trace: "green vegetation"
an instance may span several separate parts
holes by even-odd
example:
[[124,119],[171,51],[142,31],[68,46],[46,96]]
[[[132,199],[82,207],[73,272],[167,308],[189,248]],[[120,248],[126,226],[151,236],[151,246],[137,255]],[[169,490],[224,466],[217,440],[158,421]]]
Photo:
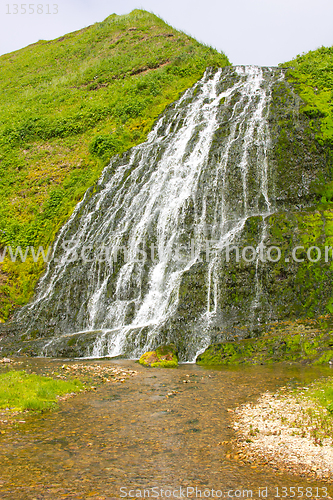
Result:
[[330,141],[333,146],[333,105],[332,101],[333,81],[333,47],[322,47],[314,51],[311,51],[305,54],[299,55],[294,59],[288,62],[281,64],[281,67],[290,68],[288,72],[288,77],[296,86],[300,96],[307,104],[304,112],[311,118],[320,117],[322,120],[322,140]]
[[[300,440],[288,440],[294,436],[305,439],[310,445],[333,447],[333,416],[329,408],[333,401],[333,393],[332,389],[333,377],[315,381],[306,386],[301,386],[293,378],[289,381],[288,386],[284,386],[274,393],[265,392],[259,400],[252,408],[248,405],[244,406],[240,412],[241,432],[247,444],[257,442],[252,451],[258,458],[264,456],[267,464],[267,455],[264,448],[256,446],[260,443],[256,440],[270,435],[272,446],[276,449],[281,446],[281,440],[288,439],[287,449],[292,454],[300,449],[304,451],[306,458],[312,456],[311,465],[303,469],[307,461],[300,460],[297,465],[302,467],[303,472],[326,470],[321,466],[319,457],[315,457],[309,449],[303,448]],[[290,463],[287,455],[282,457],[282,461]],[[251,412],[254,407],[256,412]]]
[[332,446],[333,424],[333,378],[330,377],[325,379],[321,379],[314,382],[307,387],[298,388],[291,392],[291,396],[294,397],[296,402],[301,404],[300,411],[292,423],[292,427],[300,429],[298,434],[304,437],[308,436],[316,445],[320,446],[327,444]]
[[178,355],[177,350],[173,343],[165,346],[161,346],[156,349],[156,351],[152,351],[145,353],[140,357],[139,362],[141,365],[149,367],[170,368],[174,368],[178,366]]
[[295,362],[312,363],[317,365],[326,364],[333,359],[333,332],[330,325],[325,324],[325,317],[319,321],[311,320],[286,321],[267,326],[269,330],[263,337],[251,339],[238,340],[231,342],[226,342],[210,345],[203,353],[198,356],[196,363],[203,366],[251,364],[266,364],[276,362]]
[[322,406],[326,408],[333,415],[333,379],[331,378],[324,381],[319,381],[314,384],[311,388],[309,395],[311,397],[316,401]]
[[24,371],[8,371],[10,372],[0,374],[0,408],[4,409],[8,408],[15,411],[32,410],[42,410],[57,407],[57,398],[66,394],[80,392],[84,387],[82,383],[78,380],[58,380],[48,377],[38,375],[34,373],[29,374]]
[[[333,156],[333,102],[332,98],[333,94],[333,47],[322,47],[318,49],[298,56],[294,59],[288,62],[281,64],[281,67],[290,68],[287,73],[288,79],[295,87],[300,97],[305,101],[306,105],[302,110],[312,121],[315,129],[316,118],[320,120],[320,130],[317,130],[317,140],[327,148],[327,155]],[[322,197],[322,202],[325,203],[333,199],[333,181],[329,182],[323,182],[317,186],[317,191]]]
[[[104,21],[51,41],[43,40],[18,51],[0,57],[1,74],[0,95],[2,105],[0,113],[0,263],[3,250],[7,245],[26,247],[48,247],[53,241],[56,233],[67,219],[87,188],[94,183],[112,155],[120,153],[144,141],[158,115],[186,89],[193,85],[202,75],[207,66],[224,66],[230,64],[226,56],[169,26],[153,14],[140,10],[135,10],[128,15],[118,16],[113,14]],[[41,258],[36,264],[29,255],[25,263],[13,262],[5,258],[0,269],[0,321],[6,320],[14,308],[27,302],[44,267]]]

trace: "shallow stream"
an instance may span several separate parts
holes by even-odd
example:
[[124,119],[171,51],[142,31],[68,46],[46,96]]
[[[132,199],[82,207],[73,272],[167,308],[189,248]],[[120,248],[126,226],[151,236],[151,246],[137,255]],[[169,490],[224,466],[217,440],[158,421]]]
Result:
[[[93,392],[83,393],[63,403],[58,411],[21,418],[26,421],[0,437],[0,498],[4,500],[30,500],[37,499],[58,500],[63,498],[105,500],[117,498],[140,498],[146,489],[146,498],[168,498],[173,490],[179,498],[179,487],[186,496],[186,488],[198,488],[197,498],[209,489],[222,492],[224,498],[250,497],[242,490],[252,490],[252,498],[258,498],[258,488],[268,487],[268,499],[285,498],[282,487],[304,487],[304,498],[325,498],[325,487],[331,497],[333,492],[331,485],[273,469],[267,464],[245,463],[230,442],[236,436],[231,426],[233,414],[231,410],[243,403],[255,400],[262,392],[289,384],[306,384],[318,376],[328,374],[326,369],[283,366],[206,369],[190,364],[181,365],[178,369],[145,369],[131,361],[94,361],[103,365],[118,365],[138,371],[138,375],[120,383],[106,383]],[[65,361],[46,359],[30,359],[24,362],[34,369],[53,370]],[[307,487],[312,487],[313,495],[305,495]],[[194,493],[187,498],[196,498]]]

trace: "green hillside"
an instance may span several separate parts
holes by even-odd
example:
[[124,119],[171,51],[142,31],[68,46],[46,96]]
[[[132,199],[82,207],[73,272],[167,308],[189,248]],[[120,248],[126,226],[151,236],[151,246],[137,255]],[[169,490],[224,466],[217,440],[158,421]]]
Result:
[[[320,129],[316,130],[316,137],[319,142],[327,148],[327,155],[333,155],[333,47],[322,47],[318,49],[298,56],[294,59],[288,62],[281,64],[281,67],[290,68],[287,73],[287,77],[296,89],[301,98],[305,101],[306,105],[301,111],[313,120],[313,128],[320,120]],[[333,181],[318,186],[318,190],[323,197],[322,202],[333,200]]]
[[[0,253],[6,247],[48,246],[54,239],[56,232],[67,219],[87,188],[95,182],[112,154],[120,153],[145,140],[156,117],[187,88],[193,85],[202,75],[207,66],[224,66],[230,64],[226,56],[169,26],[155,15],[142,10],[135,10],[128,15],[118,16],[113,14],[104,21],[51,41],[40,41],[23,49],[0,57],[1,78],[0,85],[0,97],[2,104],[0,112]],[[35,264],[29,256],[25,263],[14,263],[5,258],[0,268],[0,321],[6,320],[16,306],[26,303],[44,267],[42,258]]]

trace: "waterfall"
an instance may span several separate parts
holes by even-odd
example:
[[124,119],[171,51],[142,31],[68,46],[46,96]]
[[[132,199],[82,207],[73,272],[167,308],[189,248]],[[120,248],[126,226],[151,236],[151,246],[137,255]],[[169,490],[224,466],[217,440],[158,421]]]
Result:
[[[60,231],[45,273],[38,285],[34,300],[19,311],[15,321],[24,324],[27,332],[37,331],[44,340],[42,354],[46,355],[62,339],[87,335],[86,356],[114,356],[125,353],[128,357],[136,357],[162,340],[171,340],[168,331],[170,320],[177,314],[183,277],[201,265],[204,276],[205,309],[198,314],[199,331],[195,334],[192,347],[184,351],[183,359],[190,359],[210,343],[209,326],[218,320],[223,323],[223,311],[219,311],[219,295],[221,291],[221,250],[239,239],[249,218],[259,216],[263,221],[274,209],[268,152],[270,147],[268,119],[272,86],[282,75],[282,70],[249,66],[206,71],[202,79],[186,92],[160,116],[145,142],[133,148],[123,155],[112,158],[96,185],[88,190],[70,218]],[[260,288],[257,261],[254,307],[258,307]],[[208,240],[209,258],[203,262],[203,248],[207,248]],[[266,236],[263,226],[260,242]]]

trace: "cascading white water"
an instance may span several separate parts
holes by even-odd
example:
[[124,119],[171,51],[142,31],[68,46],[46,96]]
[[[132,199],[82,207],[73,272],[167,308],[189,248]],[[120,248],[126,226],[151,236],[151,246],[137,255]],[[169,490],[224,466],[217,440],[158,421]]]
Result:
[[[266,216],[274,209],[269,195],[269,168],[267,154],[270,144],[268,121],[269,105],[272,86],[277,77],[278,69],[251,67],[230,68],[216,71],[207,70],[203,78],[160,117],[145,143],[133,148],[121,158],[115,157],[105,169],[94,192],[90,189],[58,236],[48,268],[40,282],[35,300],[18,313],[18,320],[25,321],[29,328],[52,333],[43,352],[47,355],[48,349],[63,334],[100,331],[86,353],[96,357],[106,355],[115,356],[122,353],[135,357],[154,344],[161,328],[176,312],[179,300],[179,291],[183,277],[192,267],[200,262],[200,250],[209,238],[212,249],[206,268],[207,308],[201,315],[202,335],[197,336],[189,357],[205,348],[209,342],[208,326],[217,312],[220,280],[219,267],[222,248],[236,240],[242,232],[247,219],[256,215]],[[109,256],[118,248],[117,262]]]
[[[232,243],[237,235],[241,233],[247,218],[260,213],[263,218],[263,229],[260,244],[261,246],[266,236],[265,218],[272,212],[272,204],[269,199],[268,190],[268,163],[267,154],[270,144],[270,137],[268,123],[269,105],[271,97],[271,88],[266,88],[262,85],[264,76],[261,68],[255,67],[236,67],[237,74],[247,78],[243,84],[241,97],[234,107],[231,119],[232,123],[229,137],[222,153],[222,157],[217,170],[219,177],[215,177],[215,186],[218,181],[222,183],[221,204],[216,206],[214,219],[213,234],[217,242],[218,251],[210,262],[208,274],[209,286],[208,284],[207,318],[216,315],[220,280],[217,273],[221,250]],[[243,138],[243,145],[238,168],[240,169],[243,189],[242,195],[243,211],[241,218],[235,221],[231,231],[228,226],[230,222],[230,210],[227,205],[228,190],[225,186],[231,148],[241,134]],[[265,202],[263,210],[259,210],[259,206],[249,208],[248,197],[251,192],[248,185],[249,151],[255,143],[257,147],[257,153],[256,164],[259,183],[259,191]],[[258,274],[259,254],[256,259],[255,290],[255,295],[253,303],[253,310],[259,306],[260,287]],[[250,106],[254,100],[258,101],[251,113]],[[203,351],[209,342],[208,338],[199,352]],[[221,224],[216,223],[216,213],[220,216]],[[243,109],[235,116],[237,108]],[[212,311],[210,306],[212,302],[214,304]],[[279,77],[283,79],[283,74]]]

